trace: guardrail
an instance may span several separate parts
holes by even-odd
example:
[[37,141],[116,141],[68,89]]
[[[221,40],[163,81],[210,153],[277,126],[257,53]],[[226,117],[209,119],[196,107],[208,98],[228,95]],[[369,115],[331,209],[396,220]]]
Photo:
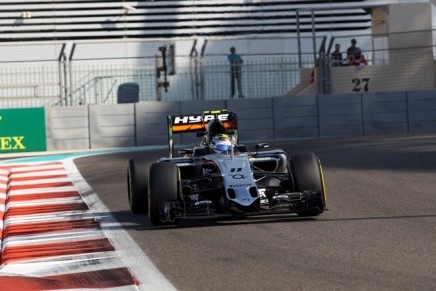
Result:
[[[75,106],[66,108],[52,107],[46,108],[47,150],[91,149],[156,145],[163,145],[167,143],[167,132],[166,115],[200,113],[205,110],[226,108],[238,113],[239,135],[241,141],[304,138],[315,138],[320,137],[399,133],[435,131],[436,119],[436,90],[378,93],[366,93],[331,95],[322,95],[264,98],[254,100],[242,99],[190,102],[182,101],[167,102],[149,101],[140,103],[98,106]],[[199,141],[194,134],[183,134],[174,138],[176,144],[194,145]]]

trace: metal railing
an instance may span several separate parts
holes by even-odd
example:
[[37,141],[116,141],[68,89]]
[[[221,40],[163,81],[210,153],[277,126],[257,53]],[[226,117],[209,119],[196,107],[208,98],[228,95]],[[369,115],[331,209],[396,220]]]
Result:
[[[191,39],[117,41],[78,43],[73,45],[65,43],[12,44],[0,46],[0,53],[4,55],[0,61],[0,108],[47,106],[73,106],[85,104],[118,104],[118,87],[125,83],[136,83],[139,87],[139,101],[222,100],[230,98],[230,66],[227,60],[229,46],[235,46],[244,61],[242,69],[242,90],[245,98],[264,98],[282,96],[292,91],[295,87],[303,85],[308,86],[307,80],[302,80],[302,70],[315,68],[315,55],[321,62],[322,70],[314,93],[335,93],[335,89],[349,86],[350,80],[344,80],[344,84],[334,79],[347,74],[337,75],[336,69],[331,67],[330,56],[333,43],[340,43],[344,59],[350,39],[355,38],[368,62],[368,67],[376,68],[391,76],[389,89],[415,88],[410,84],[422,85],[419,80],[425,77],[433,76],[434,51],[435,45],[432,41],[434,31],[418,31],[405,33],[331,37],[308,37],[298,40],[294,38],[226,38],[205,40]],[[168,62],[162,63],[161,47],[175,47],[175,54],[166,56]],[[407,66],[407,78],[399,78],[393,73],[401,71],[401,65]],[[381,86],[371,86],[375,90],[384,90]],[[423,89],[434,85],[427,82]],[[170,65],[174,72],[169,74]],[[167,80],[169,86],[162,86]]]

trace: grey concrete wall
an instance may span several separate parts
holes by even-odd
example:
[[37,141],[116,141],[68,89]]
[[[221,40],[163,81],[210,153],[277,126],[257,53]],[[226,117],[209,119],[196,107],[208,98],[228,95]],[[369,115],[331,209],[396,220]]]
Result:
[[436,131],[436,90],[430,90],[428,91],[423,91],[407,92],[408,102],[408,112],[409,128],[410,132],[415,132]]
[[[168,143],[168,137],[166,117],[169,115],[180,114],[180,102],[167,102],[149,101],[135,104],[136,111],[135,114],[136,133],[138,146],[155,145],[163,145]],[[180,144],[181,140],[180,137],[175,137],[175,142]]]
[[407,99],[406,92],[397,92],[395,93],[368,93],[362,94],[363,118],[364,123],[363,128],[364,134],[402,133],[406,133],[408,130],[408,118]]
[[274,137],[277,138],[302,137],[315,137],[319,136],[319,126],[318,113],[317,96],[292,96],[290,97],[281,97],[273,99]]
[[89,118],[88,106],[78,106],[76,107],[46,107],[45,111],[46,127],[47,151],[66,150],[90,149]]
[[361,94],[342,94],[340,95],[322,95],[318,96],[319,127],[320,136],[331,136],[354,135],[363,135],[362,102],[362,98]]
[[90,143],[91,149],[122,147],[132,147],[136,145],[134,104],[120,104],[116,105],[89,105]]
[[[168,143],[166,116],[176,114],[200,114],[205,110],[226,109],[237,112],[240,132],[240,142],[286,138],[298,138],[336,136],[348,136],[368,134],[381,134],[432,131],[436,131],[436,90],[423,91],[372,93],[359,93],[336,95],[304,96],[295,96],[259,99],[235,99],[223,101],[195,101],[159,102],[153,101],[129,104],[51,108],[46,108],[47,140],[47,150],[91,149],[156,145],[164,145]],[[194,132],[181,135],[174,135],[175,145],[192,145],[200,142]]]
[[257,99],[253,100],[247,99],[232,99],[227,101],[227,110],[237,112],[238,118],[239,137],[241,142],[248,141],[255,139],[274,139],[274,121],[273,102],[273,98],[267,98],[265,99]]

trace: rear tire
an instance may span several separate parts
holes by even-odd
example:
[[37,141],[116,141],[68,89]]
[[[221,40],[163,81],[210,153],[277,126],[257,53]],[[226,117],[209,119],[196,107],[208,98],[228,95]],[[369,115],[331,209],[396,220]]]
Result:
[[129,159],[129,165],[127,171],[128,196],[129,206],[132,212],[136,214],[143,213],[147,213],[148,209],[148,166],[145,160],[141,159]]
[[155,163],[150,167],[149,184],[149,200],[148,204],[149,206],[148,213],[150,222],[154,225],[162,225],[162,214],[165,208],[165,202],[169,200],[177,200],[180,189],[180,180],[179,169],[176,164],[169,162],[164,162],[160,163]]
[[315,153],[303,153],[294,155],[291,157],[290,161],[294,183],[294,190],[297,192],[301,192],[309,190],[316,190],[321,191],[321,198],[313,205],[311,205],[311,209],[302,211],[297,213],[300,216],[316,216],[324,212],[326,204],[326,194],[321,163]]

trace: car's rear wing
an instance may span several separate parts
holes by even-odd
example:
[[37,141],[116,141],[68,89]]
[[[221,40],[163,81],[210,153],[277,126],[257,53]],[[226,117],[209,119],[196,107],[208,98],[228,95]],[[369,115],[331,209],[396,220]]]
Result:
[[207,126],[208,122],[214,119],[217,119],[222,122],[226,129],[231,129],[237,131],[238,126],[237,121],[237,114],[234,112],[230,112],[224,109],[225,110],[204,111],[202,115],[195,114],[177,115],[173,115],[167,116],[168,132],[168,137],[169,153],[170,157],[173,157],[174,144],[173,135],[175,133],[202,132],[207,131]]

